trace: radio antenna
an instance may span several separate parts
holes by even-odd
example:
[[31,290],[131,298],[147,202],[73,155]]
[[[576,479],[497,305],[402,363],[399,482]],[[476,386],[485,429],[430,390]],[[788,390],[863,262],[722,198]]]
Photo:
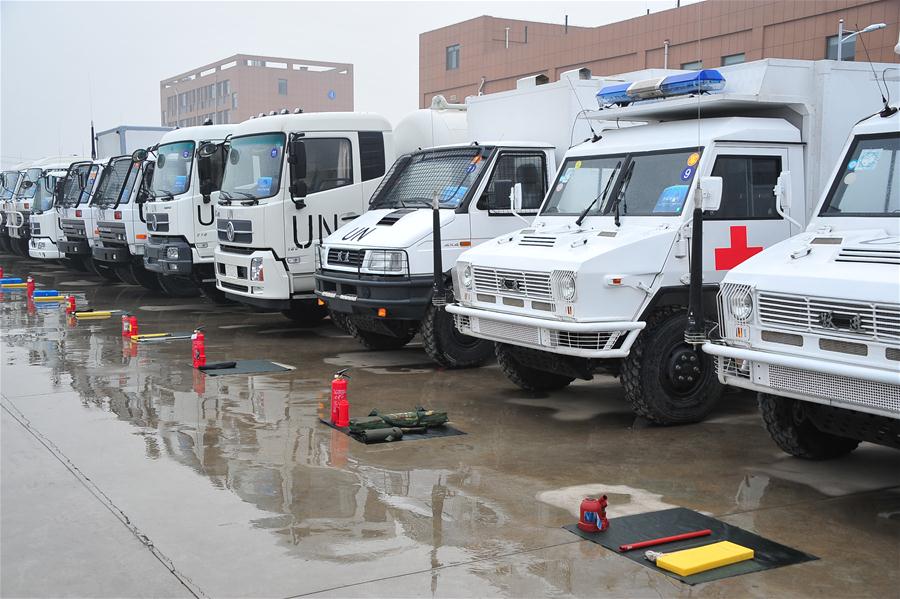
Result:
[[[873,73],[883,106],[882,116],[889,116],[897,110],[893,109],[889,106],[888,100],[882,92],[882,85],[869,54],[867,47],[864,40],[864,36],[859,35],[858,38],[862,44],[865,52],[867,61]],[[884,86],[887,91],[888,97],[890,94],[885,81]],[[855,28],[859,30],[858,23]]]
[[[571,78],[565,77],[578,103],[581,110],[578,115],[585,114],[587,112],[583,105],[571,80]],[[600,140],[601,136],[597,134],[591,123],[590,119],[586,117],[586,121],[592,133],[591,141],[594,143]],[[573,131],[576,122],[577,124],[578,114],[575,118],[575,123],[573,123]]]

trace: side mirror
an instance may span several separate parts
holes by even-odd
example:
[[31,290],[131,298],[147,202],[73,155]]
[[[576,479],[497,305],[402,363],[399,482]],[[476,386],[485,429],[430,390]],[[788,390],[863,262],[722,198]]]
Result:
[[790,213],[791,201],[791,186],[792,184],[790,171],[783,171],[779,176],[774,188],[774,192],[776,200],[777,210],[779,214]]
[[22,185],[23,189],[28,189],[34,186],[34,182],[30,180],[26,180],[22,182]]
[[210,142],[204,142],[199,146],[198,153],[199,157],[204,158],[209,158],[213,156],[218,151],[221,146],[221,144],[214,143]]
[[719,210],[721,204],[723,185],[723,181],[721,177],[701,177],[698,189],[700,197],[700,207],[702,211],[709,212],[715,212]]
[[291,168],[291,178],[293,182],[299,179],[305,179],[307,175],[307,160],[305,144],[302,140],[294,138],[290,140],[289,149],[289,156],[288,161]]
[[522,201],[523,191],[521,183],[518,183],[513,186],[509,195],[510,203],[510,207],[513,213],[516,214],[520,213],[522,209]]
[[488,199],[488,210],[506,210],[509,206],[509,199],[513,188],[513,184],[512,180],[506,179],[499,179],[494,182],[493,193]]
[[140,148],[133,152],[131,157],[133,162],[137,163],[141,163],[147,160],[149,153],[146,149]]

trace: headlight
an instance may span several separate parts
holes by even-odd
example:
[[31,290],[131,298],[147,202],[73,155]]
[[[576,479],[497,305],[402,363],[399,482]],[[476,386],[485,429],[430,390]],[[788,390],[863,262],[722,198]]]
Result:
[[263,259],[259,257],[251,258],[250,264],[250,268],[249,277],[251,281],[264,281],[264,271],[262,263]]
[[730,299],[730,310],[732,315],[736,320],[745,321],[749,318],[752,313],[753,306],[751,292],[747,290],[735,293]]
[[576,281],[574,273],[568,272],[557,273],[557,287],[560,297],[567,302],[573,301],[576,295]]
[[168,247],[166,251],[166,257],[171,260],[175,260],[179,258],[179,248],[175,247]]
[[370,271],[384,273],[403,273],[406,265],[405,252],[394,250],[368,250],[366,260],[366,269]]
[[464,287],[471,289],[472,285],[472,269],[470,264],[465,264],[462,270],[461,280]]

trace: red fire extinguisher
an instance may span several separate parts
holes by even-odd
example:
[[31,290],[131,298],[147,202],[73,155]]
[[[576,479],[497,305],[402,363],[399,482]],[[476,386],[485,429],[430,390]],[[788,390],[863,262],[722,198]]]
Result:
[[349,369],[343,369],[335,373],[331,385],[331,420],[334,425],[340,427],[345,427],[349,425],[348,379],[351,378],[346,374]]
[[126,313],[121,316],[122,330],[121,335],[126,338],[131,336],[130,329],[130,325],[129,314]]
[[32,276],[28,274],[26,281],[26,291],[28,299],[33,298],[35,288],[35,282]]
[[75,313],[76,309],[76,303],[75,296],[69,295],[66,299],[66,311],[65,309],[66,314],[71,314]]
[[609,526],[609,522],[606,515],[606,509],[608,504],[606,495],[597,498],[589,497],[582,500],[580,507],[580,514],[579,521],[577,525],[579,529],[588,532],[601,532],[606,530]]
[[0,266],[0,278],[3,278],[3,272],[4,274],[3,268],[4,267]]
[[192,355],[192,364],[193,368],[198,368],[206,365],[205,338],[202,327],[197,327],[193,332],[191,337]]

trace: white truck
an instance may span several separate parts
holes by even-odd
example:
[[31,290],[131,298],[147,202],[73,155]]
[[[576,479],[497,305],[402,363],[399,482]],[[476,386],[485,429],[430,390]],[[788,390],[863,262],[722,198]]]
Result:
[[[659,425],[702,421],[723,393],[711,357],[685,340],[691,257],[703,257],[702,292],[711,307],[723,274],[752,255],[800,231],[854,122],[878,109],[877,96],[860,93],[876,87],[870,64],[769,59],[712,70],[676,73],[646,80],[638,72],[631,83],[605,87],[597,96],[607,106],[594,115],[605,120],[645,122],[632,128],[603,130],[601,140],[574,147],[569,152],[532,226],[469,250],[459,258],[453,274],[456,303],[446,306],[461,333],[494,342],[499,364],[512,383],[529,390],[559,389],[577,378],[590,380],[595,372],[619,376],[633,412]],[[776,206],[774,188],[780,176],[789,171],[792,176],[781,179],[795,199],[790,215],[782,215]],[[702,241],[691,232],[695,203],[707,212]]]
[[[788,454],[809,459],[827,459],[850,453],[862,440],[900,448],[900,112],[888,107],[856,126],[806,231],[760,252],[726,274],[719,293],[719,338],[702,346],[716,361],[720,382],[759,392],[759,404],[765,425],[777,445]],[[780,198],[786,209],[792,208],[793,200],[788,192]],[[892,96],[900,90],[894,77]]]
[[[214,153],[204,157],[198,155],[197,148],[209,142],[223,142],[234,130],[235,125],[214,125],[210,124],[177,129],[165,134],[153,152],[156,156],[156,164],[150,184],[148,201],[143,205],[149,237],[144,248],[144,265],[147,270],[159,274],[158,281],[164,293],[174,297],[194,296],[201,290],[215,292],[213,268],[216,239],[214,211],[224,168],[225,152],[221,147]],[[135,158],[146,158],[146,152],[142,152]]]
[[348,221],[363,213],[372,194],[396,156],[433,143],[434,139],[462,141],[465,133],[465,112],[438,100],[431,109],[416,111],[401,120],[393,131],[388,120],[377,114],[360,112],[280,114],[251,119],[238,125],[229,141],[228,159],[217,211],[218,246],[215,253],[217,288],[229,298],[262,309],[280,309],[285,316],[302,323],[314,323],[326,315],[314,296],[315,245]]
[[62,163],[67,164],[73,160],[75,156],[55,156],[34,161],[24,169],[17,191],[7,205],[8,209],[6,216],[7,231],[13,251],[22,256],[29,256],[29,243],[31,231],[30,224],[30,218],[35,201],[45,201],[48,193],[44,186],[39,184],[44,177],[45,168]]
[[64,257],[57,244],[60,232],[57,213],[55,209],[55,199],[58,185],[64,180],[71,163],[83,160],[83,158],[69,156],[47,161],[40,167],[42,171],[39,179],[35,185],[37,189],[32,197],[29,224],[30,229],[29,250],[30,257],[43,260],[58,260]]
[[14,203],[13,199],[17,193],[24,171],[31,163],[22,163],[0,173],[0,184],[2,184],[2,188],[0,188],[0,251],[11,253],[15,253],[18,248],[14,249],[10,238],[8,225],[10,221],[10,213],[12,212]]
[[[406,344],[421,330],[427,352],[434,361],[448,368],[478,366],[493,354],[492,344],[459,334],[444,311],[433,305],[433,289],[450,278],[448,270],[463,251],[522,225],[535,215],[554,173],[557,161],[575,139],[582,140],[591,133],[586,120],[577,118],[585,106],[596,106],[594,95],[604,82],[592,78],[586,68],[565,73],[558,82],[539,85],[536,77],[520,80],[516,90],[467,99],[469,143],[428,148],[401,157],[384,177],[365,214],[334,232],[322,243],[317,254],[316,293],[337,322],[341,322],[364,345],[372,349],[398,348]],[[433,236],[433,200],[439,202],[439,236]],[[509,208],[510,189],[518,189],[520,204],[516,211]],[[435,252],[433,242],[439,237],[440,250]]]

